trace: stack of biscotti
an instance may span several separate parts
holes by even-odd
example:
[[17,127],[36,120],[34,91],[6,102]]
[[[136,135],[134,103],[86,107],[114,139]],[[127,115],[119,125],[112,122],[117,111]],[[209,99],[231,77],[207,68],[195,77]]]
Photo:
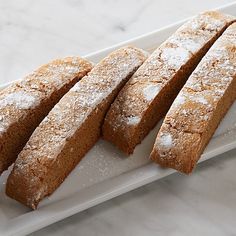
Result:
[[36,208],[41,199],[49,195],[59,186],[87,152],[95,143],[100,136],[102,123],[107,110],[121,88],[137,69],[147,58],[147,53],[132,46],[128,46],[117,50],[112,53],[105,58],[92,69],[90,73],[77,83],[56,105],[33,133],[26,145],[19,155],[13,169],[7,181],[6,190],[7,195],[34,209]]
[[86,60],[82,59],[79,57],[68,57],[66,58],[53,61],[41,67],[23,79],[17,82],[0,92],[0,174],[10,166],[15,160],[18,154],[22,149],[26,143],[33,131],[52,108],[69,89],[78,81],[91,70],[92,64]]
[[236,22],[230,26],[216,42],[199,64],[182,89],[175,100],[167,114],[157,136],[151,155],[151,159],[156,162],[165,167],[170,167],[185,173],[191,173],[205,147],[214,133],[217,127],[229,108],[236,98]]
[[235,18],[218,12],[213,11],[206,12],[197,16],[182,26],[158,48],[153,53],[131,78],[121,91],[108,112],[103,127],[103,137],[114,144],[127,154],[133,153],[135,146],[140,143],[143,139],[162,117],[165,115],[173,101],[189,76],[210,47],[221,34],[232,22]]

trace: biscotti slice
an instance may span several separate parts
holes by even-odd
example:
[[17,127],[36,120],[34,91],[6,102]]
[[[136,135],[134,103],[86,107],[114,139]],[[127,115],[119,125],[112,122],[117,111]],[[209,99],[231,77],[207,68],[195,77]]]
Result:
[[123,88],[107,113],[103,127],[103,137],[117,146],[124,152],[128,154],[132,153],[136,145],[140,143],[143,139],[162,117],[165,115],[174,99],[196,66],[212,44],[232,21],[233,17],[217,12],[207,12],[197,16],[182,26],[155,51],[137,71]]
[[216,42],[202,60],[178,95],[166,116],[156,139],[151,155],[151,159],[156,162],[165,167],[170,167],[185,173],[191,173],[197,162],[221,120],[229,108],[236,98],[236,22],[230,26]]
[[12,84],[12,85],[0,92],[0,174],[5,170],[13,163],[34,130],[53,107],[68,90],[78,81],[92,69],[92,64],[86,60],[79,57],[67,57],[67,58],[55,60],[41,67],[21,80]]
[[105,115],[110,105],[123,85],[144,61],[147,55],[145,51],[129,46],[117,50],[109,55],[94,67],[89,74],[76,84],[59,102],[50,112],[35,131],[18,157],[7,182],[6,191],[7,195],[34,209],[36,208],[40,200],[49,195],[59,186],[82,158],[95,143],[99,139],[101,126]]

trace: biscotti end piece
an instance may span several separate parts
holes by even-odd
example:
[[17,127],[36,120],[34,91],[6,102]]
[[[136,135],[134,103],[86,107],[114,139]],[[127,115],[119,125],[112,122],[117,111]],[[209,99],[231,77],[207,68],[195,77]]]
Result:
[[164,167],[170,167],[187,174],[191,173],[205,148],[214,133],[220,122],[236,98],[236,22],[227,29],[211,48],[192,74],[172,105],[166,116],[158,134],[151,155],[152,160]]
[[145,60],[147,57],[147,53],[140,49],[131,46],[127,46],[119,49],[111,53],[94,67],[91,72],[76,84],[56,105],[49,113],[33,133],[26,145],[19,155],[16,161],[13,169],[7,181],[6,190],[7,195],[16,200],[34,209],[36,209],[39,202],[45,197],[53,193],[100,137],[101,128],[105,114],[121,88],[130,77]]
[[10,166],[15,160],[32,133],[33,131],[52,108],[69,89],[78,81],[92,69],[92,65],[90,62],[79,57],[67,57],[67,58],[55,60],[41,67],[21,80],[0,91],[0,174]]
[[114,144],[125,153],[129,154],[133,153],[134,149],[144,138],[149,132],[166,113],[180,90],[189,76],[210,47],[225,29],[235,18],[215,11],[213,12],[205,12],[195,17],[179,28],[176,32],[154,51],[141,67],[137,71],[123,88],[107,113],[103,127],[103,138]]

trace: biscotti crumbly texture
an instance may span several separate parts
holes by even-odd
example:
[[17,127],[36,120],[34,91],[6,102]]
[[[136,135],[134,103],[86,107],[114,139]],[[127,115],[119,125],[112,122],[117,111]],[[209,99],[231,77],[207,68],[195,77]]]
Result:
[[131,154],[135,148],[163,116],[165,115],[174,99],[196,66],[212,44],[232,21],[234,18],[215,11],[213,12],[207,12],[199,15],[188,22],[181,27],[156,50],[137,71],[121,91],[109,110],[103,126],[103,137],[114,144],[127,154]]
[[185,173],[191,173],[204,149],[212,136],[221,120],[229,108],[236,98],[236,22],[230,26],[216,42],[202,60],[178,95],[166,116],[156,139],[151,155],[151,159],[156,162],[165,167],[170,167]]
[[67,57],[67,58],[55,60],[41,67],[21,80],[17,82],[0,92],[0,174],[5,170],[13,163],[34,130],[51,109],[68,90],[78,81],[92,69],[92,64],[86,60],[79,57]]
[[40,200],[49,195],[62,183],[67,176],[87,152],[95,143],[99,139],[101,126],[105,115],[110,105],[120,89],[147,57],[147,53],[132,46],[128,46],[117,50],[110,54],[93,68],[91,72],[74,86],[59,102],[49,113],[32,135],[23,150],[19,155],[7,182],[6,191],[7,195],[34,209],[36,208]]

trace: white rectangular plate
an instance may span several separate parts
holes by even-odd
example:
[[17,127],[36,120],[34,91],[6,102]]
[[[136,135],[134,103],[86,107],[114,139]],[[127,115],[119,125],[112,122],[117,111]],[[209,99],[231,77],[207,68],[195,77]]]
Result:
[[[38,210],[32,211],[19,203],[9,198],[5,194],[5,183],[10,170],[4,172],[0,179],[0,235],[20,235],[27,234],[74,214],[105,201],[146,184],[175,172],[173,169],[162,169],[157,165],[150,163],[148,158],[158,129],[160,125],[160,123],[145,139],[136,149],[133,155],[129,158],[125,158],[115,147],[101,139],[79,164],[54,194],[40,203]],[[202,155],[201,162],[236,147],[236,102],[221,123],[214,136]],[[124,45],[131,44],[151,52],[154,49],[188,19],[151,33],[98,52],[86,56],[86,58],[96,63],[110,52]],[[236,15],[236,4],[231,4],[218,9],[226,13]],[[8,85],[0,87],[1,90]]]

